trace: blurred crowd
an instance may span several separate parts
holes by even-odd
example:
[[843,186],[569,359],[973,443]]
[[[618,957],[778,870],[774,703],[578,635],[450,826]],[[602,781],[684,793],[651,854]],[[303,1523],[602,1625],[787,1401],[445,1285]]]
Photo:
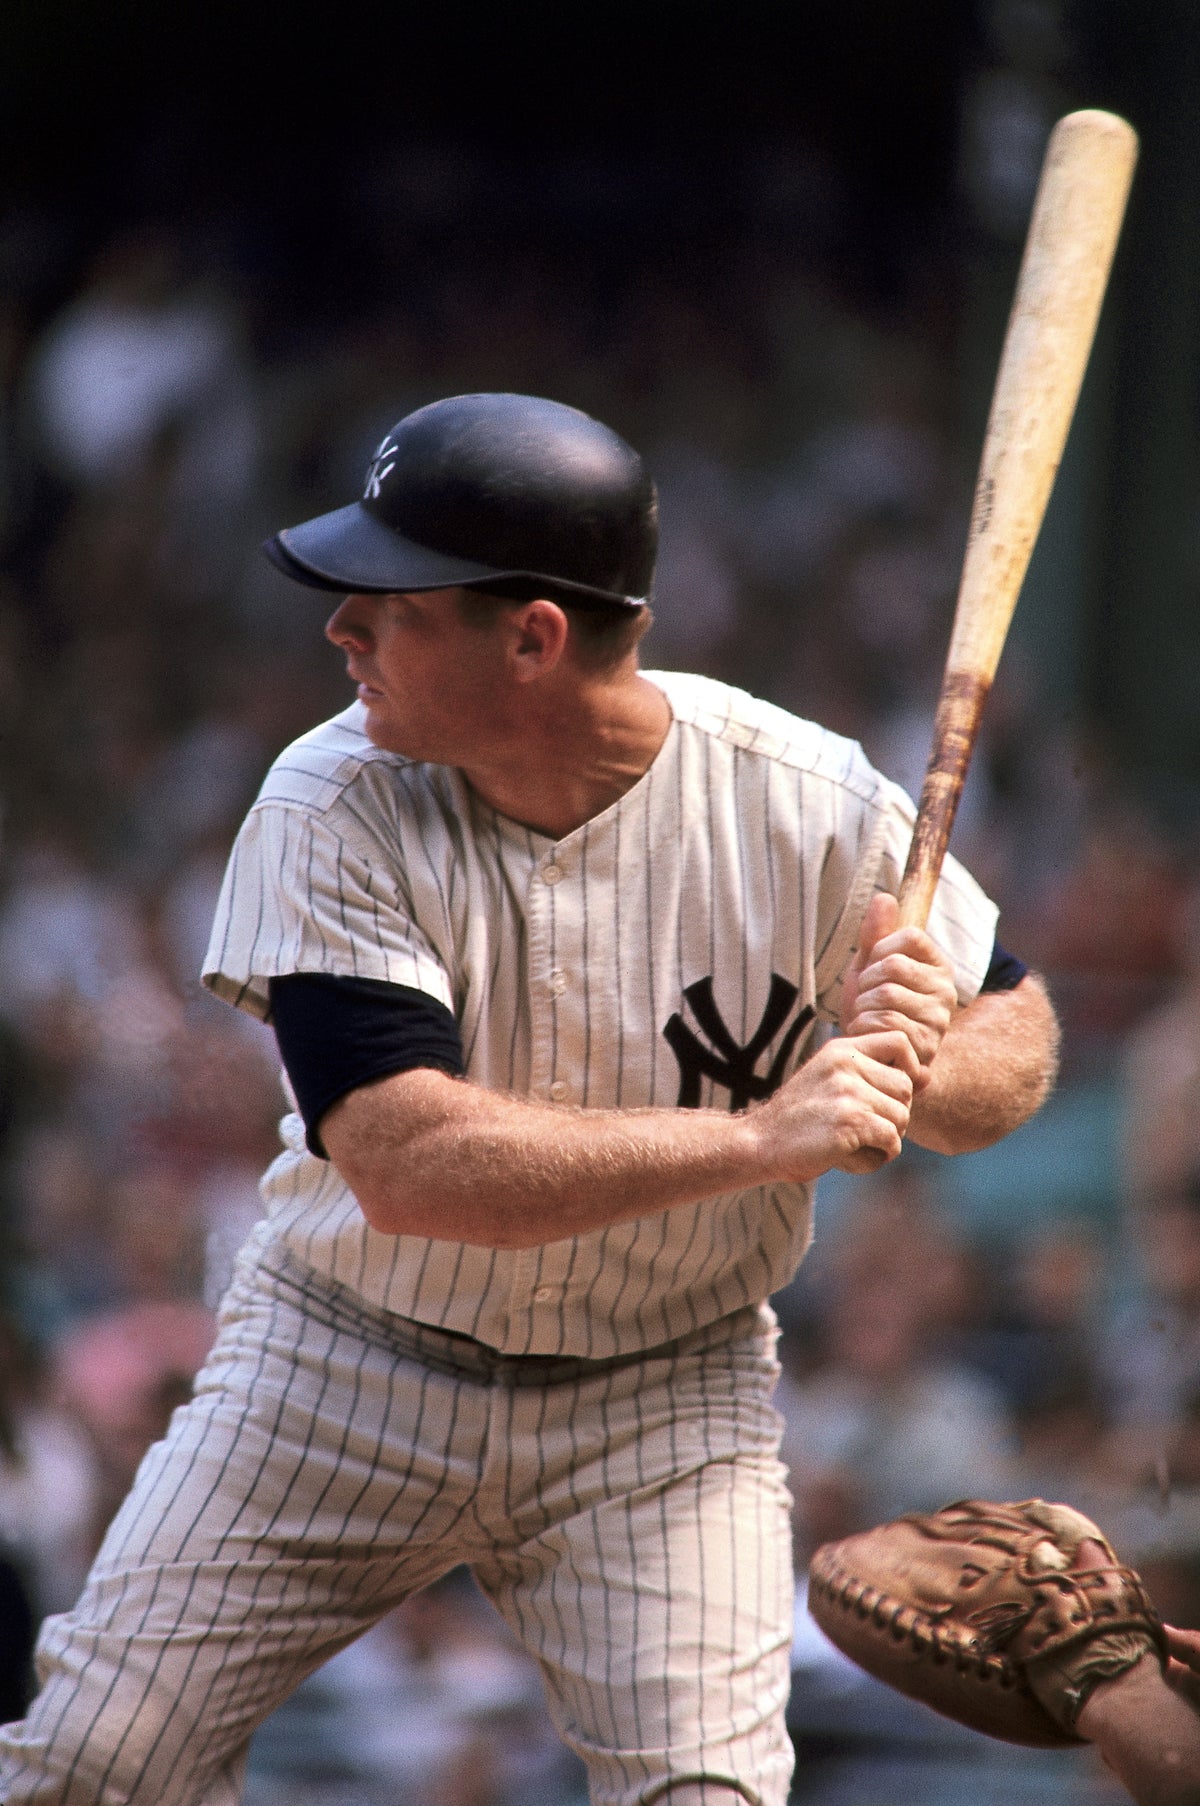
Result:
[[[918,789],[965,530],[976,447],[963,444],[956,384],[960,245],[932,230],[862,266],[872,227],[834,171],[796,147],[756,156],[715,241],[674,200],[670,171],[623,166],[550,173],[527,204],[538,231],[499,229],[487,157],[427,149],[377,170],[355,199],[361,293],[260,248],[233,216],[96,231],[29,209],[0,222],[0,1613],[14,1676],[0,1708],[20,1709],[20,1653],[37,1618],[70,1603],[111,1512],[202,1361],[232,1254],[253,1220],[282,1102],[271,1033],[205,997],[196,979],[227,847],[273,753],[349,699],[339,660],[321,640],[321,602],[287,585],[258,552],[265,534],[355,494],[376,441],[410,406],[467,389],[527,389],[594,410],[644,451],[661,488],[663,562],[646,663],[711,672],[861,740],[882,769]],[[885,1517],[967,1495],[1064,1497],[1098,1517],[1177,1623],[1200,1625],[1200,895],[1194,848],[1161,830],[1107,761],[1103,741],[1052,705],[1018,639],[1003,665],[953,844],[1000,903],[1003,943],[1047,975],[1065,1018],[1063,1084],[1045,1116],[990,1159],[950,1164],[912,1151],[884,1176],[824,1188],[813,1254],[779,1302],[798,1576],[816,1542]],[[579,1797],[579,1778],[544,1724],[536,1676],[458,1574],[319,1674],[256,1742],[248,1797],[253,1801],[560,1806]],[[887,1711],[859,1697],[798,1619],[793,1731],[818,1774],[884,1735]]]

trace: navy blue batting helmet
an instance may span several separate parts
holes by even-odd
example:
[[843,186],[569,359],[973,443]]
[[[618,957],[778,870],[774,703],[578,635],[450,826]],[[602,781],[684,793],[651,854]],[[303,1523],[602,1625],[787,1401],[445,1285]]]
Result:
[[387,434],[370,463],[362,499],[278,533],[265,543],[266,554],[288,575],[313,587],[342,592],[381,593],[472,587],[541,585],[581,604],[639,607],[650,598],[657,552],[657,505],[654,487],[639,455],[616,433],[580,410],[547,399],[509,393],[455,395],[404,416]]

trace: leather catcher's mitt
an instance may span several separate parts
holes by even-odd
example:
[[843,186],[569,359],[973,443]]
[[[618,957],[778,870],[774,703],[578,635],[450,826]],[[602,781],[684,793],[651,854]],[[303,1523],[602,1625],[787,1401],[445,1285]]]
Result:
[[1164,1629],[1137,1573],[1126,1565],[1070,1570],[1081,1541],[1094,1538],[1116,1564],[1117,1558],[1097,1525],[1069,1506],[1032,1499],[1017,1503],[959,1501],[930,1514],[915,1513],[818,1549],[810,1562],[809,1610],[831,1641],[873,1676],[971,1728],[1011,1742],[1043,1747],[1076,1744],[1075,1719],[1095,1684],[1119,1676],[1150,1651],[1166,1666]]

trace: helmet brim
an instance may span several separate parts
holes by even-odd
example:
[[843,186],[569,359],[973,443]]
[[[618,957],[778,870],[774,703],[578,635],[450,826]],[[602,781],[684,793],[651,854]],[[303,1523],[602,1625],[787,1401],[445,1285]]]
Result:
[[456,587],[508,574],[481,563],[443,553],[409,540],[370,514],[359,501],[281,531],[264,543],[264,552],[286,575],[311,587],[341,593],[398,593]]
[[415,593],[459,587],[480,587],[490,582],[520,580],[539,583],[577,598],[581,605],[641,608],[648,598],[627,596],[525,569],[494,566],[438,551],[409,539],[373,516],[359,501],[281,531],[262,543],[267,557],[286,576],[309,587],[341,594]]

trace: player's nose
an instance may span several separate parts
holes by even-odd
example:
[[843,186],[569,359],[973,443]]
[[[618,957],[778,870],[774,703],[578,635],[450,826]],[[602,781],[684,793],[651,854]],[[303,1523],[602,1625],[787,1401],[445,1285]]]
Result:
[[345,597],[326,623],[325,636],[329,641],[343,650],[362,649],[368,643],[370,635],[366,611],[363,606],[365,598],[352,594]]

